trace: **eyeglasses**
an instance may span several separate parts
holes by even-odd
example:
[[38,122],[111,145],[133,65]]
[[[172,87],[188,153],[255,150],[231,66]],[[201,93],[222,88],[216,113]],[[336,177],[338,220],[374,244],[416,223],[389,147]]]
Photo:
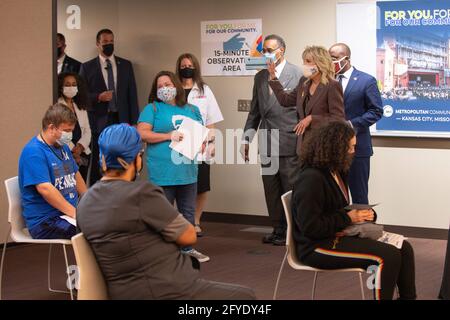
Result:
[[273,49],[271,48],[263,48],[262,53],[270,53],[270,54],[274,52],[280,48],[281,47],[278,47]]

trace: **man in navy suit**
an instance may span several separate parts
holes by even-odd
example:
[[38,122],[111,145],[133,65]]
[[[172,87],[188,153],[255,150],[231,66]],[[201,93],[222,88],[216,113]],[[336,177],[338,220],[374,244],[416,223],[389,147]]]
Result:
[[131,62],[127,60],[114,55],[114,35],[112,31],[108,29],[103,29],[98,32],[96,40],[99,56],[81,65],[80,75],[85,79],[88,88],[91,105],[91,110],[89,116],[93,139],[91,176],[89,180],[91,186],[101,178],[98,162],[99,158],[98,145],[98,138],[103,129],[113,124],[124,123],[135,125],[138,119],[139,111],[135,78],[133,68]]
[[57,55],[57,74],[68,72],[79,73],[81,65],[82,63],[70,57],[65,53],[66,46],[66,40],[64,34],[58,33],[56,37]]
[[375,78],[368,74],[355,69],[351,64],[351,50],[346,44],[338,43],[332,46],[329,51],[334,63],[337,78],[342,85],[344,93],[344,101],[346,118],[352,126],[356,132],[357,141],[354,159],[348,175],[348,181],[353,203],[368,204],[368,183],[370,172],[370,158],[373,154],[371,137],[369,127],[378,121],[383,115],[382,101],[379,89]]

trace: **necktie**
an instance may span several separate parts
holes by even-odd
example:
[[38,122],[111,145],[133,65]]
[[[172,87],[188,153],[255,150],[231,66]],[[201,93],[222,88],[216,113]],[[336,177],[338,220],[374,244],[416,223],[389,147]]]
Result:
[[338,80],[341,85],[342,85],[343,78],[346,77],[342,74],[339,74],[338,76]]
[[107,66],[108,84],[108,89],[109,91],[113,91],[113,95],[112,99],[109,103],[109,111],[112,112],[117,112],[116,94],[114,78],[112,65],[110,60],[108,59],[106,59]]

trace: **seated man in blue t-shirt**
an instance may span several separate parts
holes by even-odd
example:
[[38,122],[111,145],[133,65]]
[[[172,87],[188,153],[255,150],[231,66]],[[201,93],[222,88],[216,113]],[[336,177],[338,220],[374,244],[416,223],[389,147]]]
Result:
[[76,234],[76,227],[60,216],[76,217],[76,206],[78,202],[78,196],[86,192],[85,182],[78,171],[78,167],[67,144],[71,141],[73,131],[77,121],[75,114],[64,105],[56,104],[48,109],[42,121],[42,132],[31,140],[24,148],[19,159],[19,182],[22,198],[23,215],[31,236],[36,239],[69,239]]

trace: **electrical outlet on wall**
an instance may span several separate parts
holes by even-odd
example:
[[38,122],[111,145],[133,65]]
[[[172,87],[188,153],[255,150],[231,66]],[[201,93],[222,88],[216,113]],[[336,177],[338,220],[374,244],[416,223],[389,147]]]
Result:
[[251,108],[251,100],[239,99],[238,102],[238,112],[249,112]]

